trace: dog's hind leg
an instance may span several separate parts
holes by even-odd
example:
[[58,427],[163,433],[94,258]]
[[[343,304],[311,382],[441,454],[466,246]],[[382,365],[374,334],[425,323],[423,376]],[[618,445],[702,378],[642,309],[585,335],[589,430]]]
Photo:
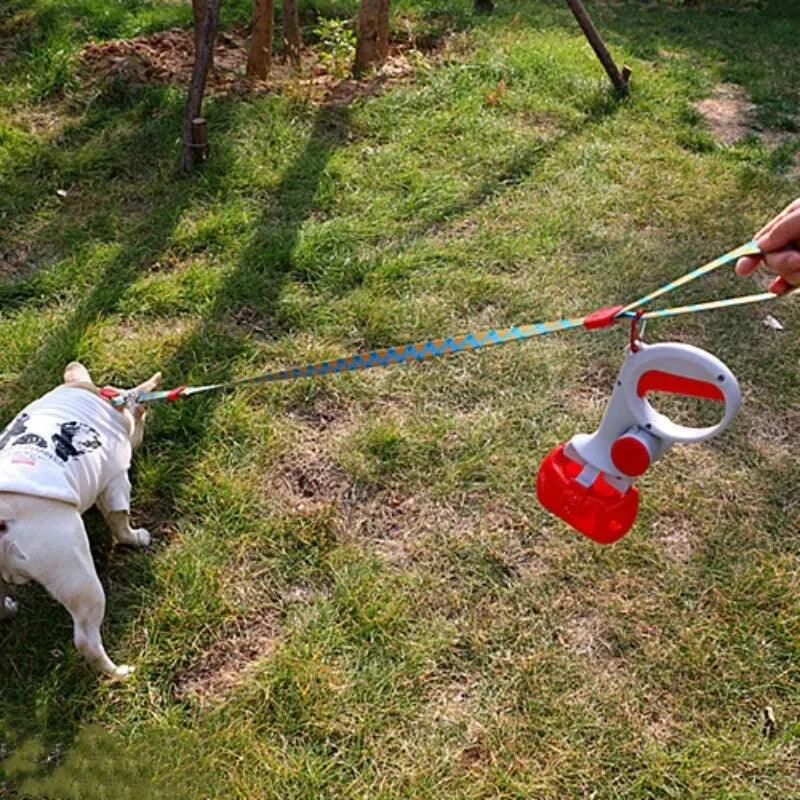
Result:
[[103,645],[100,629],[105,613],[105,594],[91,562],[87,564],[81,559],[81,570],[76,570],[74,566],[69,579],[46,587],[53,597],[64,605],[72,616],[74,625],[74,644],[88,664],[107,674],[117,677],[125,677],[133,671],[131,667],[124,665],[117,666],[109,657]]
[[[16,615],[18,611],[18,606],[12,595],[12,588],[0,574],[0,621],[8,620]],[[5,564],[9,552],[12,548],[5,536],[8,534],[8,513],[3,513],[9,510],[0,502],[0,567]],[[20,554],[14,553],[15,556]],[[7,564],[5,569],[8,569]]]
[[104,617],[106,600],[104,591],[96,572],[83,522],[76,509],[67,509],[65,505],[51,501],[50,505],[37,516],[38,536],[29,535],[26,541],[28,548],[27,575],[43,585],[51,595],[68,610],[73,620],[75,646],[89,664],[110,675],[122,678],[132,671],[129,667],[115,665],[106,652],[101,638],[100,627]]

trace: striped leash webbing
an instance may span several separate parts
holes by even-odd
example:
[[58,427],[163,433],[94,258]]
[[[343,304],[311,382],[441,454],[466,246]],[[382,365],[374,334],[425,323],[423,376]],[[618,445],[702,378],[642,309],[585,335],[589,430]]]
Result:
[[[601,324],[588,324],[591,315],[486,331],[361,352],[347,357],[287,368],[256,376],[225,382],[199,386],[181,386],[171,390],[140,392],[135,401],[141,403],[176,399],[202,393],[244,386],[286,381],[424,361],[462,352],[472,351],[580,327],[605,327],[620,319],[634,318],[645,304],[673,290],[747,255],[763,255],[762,249],[752,240],[623,307],[614,307]],[[770,292],[749,295],[646,312],[638,316],[643,320],[673,316],[772,300],[779,296]],[[114,406],[125,404],[125,394],[108,397]],[[786,294],[798,294],[799,288]]]

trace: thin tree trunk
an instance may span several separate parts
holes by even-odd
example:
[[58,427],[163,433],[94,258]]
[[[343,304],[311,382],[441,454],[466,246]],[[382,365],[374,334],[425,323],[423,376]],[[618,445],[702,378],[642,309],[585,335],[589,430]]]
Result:
[[[195,55],[200,50],[202,39],[202,29],[205,12],[205,6],[206,0],[192,0],[194,41],[195,47]],[[209,63],[209,68],[213,67],[213,50],[212,50]]]
[[285,50],[287,56],[289,60],[294,67],[300,67],[301,33],[297,0],[283,0],[282,6],[283,22],[283,31]]
[[264,80],[268,77],[271,65],[274,18],[274,0],[254,0],[252,33],[247,66],[247,75]]
[[220,0],[206,0],[203,20],[201,28],[202,34],[196,54],[188,93],[186,110],[182,134],[182,146],[180,168],[185,171],[201,160],[203,151],[208,148],[207,142],[194,142],[193,121],[200,117],[207,74],[210,64],[218,24]]
[[631,73],[630,69],[624,65],[621,73],[580,0],[567,0],[569,6],[589,42],[618,92],[623,96],[627,96],[629,89],[628,80]]
[[361,0],[358,20],[357,43],[355,61],[355,73],[359,75],[371,67],[383,64],[388,53],[389,11],[389,0]]

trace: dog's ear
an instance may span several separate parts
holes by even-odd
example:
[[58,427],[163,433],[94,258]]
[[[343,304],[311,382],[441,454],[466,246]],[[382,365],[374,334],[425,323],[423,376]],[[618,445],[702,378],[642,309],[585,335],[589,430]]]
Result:
[[93,381],[89,372],[84,365],[77,361],[74,361],[67,365],[64,374],[64,383],[86,383],[94,385]]
[[134,391],[139,392],[147,392],[155,390],[161,383],[162,377],[162,372],[157,372],[146,381],[135,388]]

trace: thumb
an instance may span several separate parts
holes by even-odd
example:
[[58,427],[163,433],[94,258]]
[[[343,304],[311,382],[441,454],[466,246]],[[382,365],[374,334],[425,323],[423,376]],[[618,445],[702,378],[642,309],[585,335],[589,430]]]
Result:
[[782,249],[789,244],[800,240],[800,209],[796,209],[780,218],[774,224],[758,237],[756,241],[765,253]]

